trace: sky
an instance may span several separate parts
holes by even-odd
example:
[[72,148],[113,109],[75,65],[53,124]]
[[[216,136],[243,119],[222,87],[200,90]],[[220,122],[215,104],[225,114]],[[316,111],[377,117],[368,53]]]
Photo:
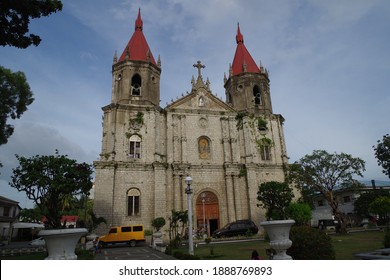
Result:
[[270,74],[270,83],[273,111],[285,118],[284,128],[289,162],[294,162],[318,149],[334,153],[348,153],[367,162],[363,180],[389,181],[375,159],[373,147],[385,134],[390,133],[390,97],[388,86],[390,75],[390,2],[386,0],[326,0],[245,0],[201,0],[197,1],[171,0],[150,1],[142,0],[65,0],[62,12],[31,21],[30,32],[39,35],[42,40],[40,46],[21,49],[0,46],[0,65],[15,71],[24,71],[35,99],[21,118],[11,122],[16,129],[7,144],[0,146],[0,160],[4,166],[0,170],[0,195],[18,201],[22,208],[33,206],[24,193],[19,193],[8,185],[13,168],[19,166],[14,154],[27,157],[54,153],[56,149],[74,159],[91,164],[100,157],[102,134],[102,107],[111,103],[111,70],[114,53],[121,54],[134,31],[134,24],[140,7],[143,24],[143,32],[156,59],[160,56],[162,67],[160,86],[161,108],[191,89],[191,78],[198,74],[193,64],[200,60],[206,67],[202,72],[204,78],[209,77],[212,92],[224,100],[223,76],[229,74],[229,65],[233,60],[236,47],[235,37],[238,23],[246,46],[255,61],[267,68]]

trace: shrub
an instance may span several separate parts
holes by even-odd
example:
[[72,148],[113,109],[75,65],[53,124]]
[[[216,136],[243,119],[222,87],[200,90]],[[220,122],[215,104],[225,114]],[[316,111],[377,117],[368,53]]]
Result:
[[199,260],[200,258],[199,256],[195,255],[191,255],[187,253],[179,252],[181,251],[177,251],[173,253],[173,257],[177,258],[175,259],[186,260]]
[[286,209],[286,215],[290,218],[294,220],[296,225],[307,225],[310,221],[312,217],[311,209],[309,204],[305,203],[300,203],[294,202],[289,204],[289,205]]
[[308,226],[292,226],[290,233],[290,239],[293,243],[291,247],[287,250],[287,254],[291,256],[295,260],[331,260],[335,259],[335,253],[331,239],[325,232],[320,230],[316,228],[312,228]]
[[390,226],[388,226],[385,231],[385,234],[383,244],[385,248],[390,248]]
[[283,182],[270,181],[261,184],[258,188],[257,199],[260,203],[256,206],[266,208],[266,214],[267,220],[280,220],[285,219],[285,208],[289,205],[291,201],[294,196],[293,191],[288,185],[287,183]]
[[156,231],[159,231],[166,223],[165,219],[162,217],[158,217],[154,219],[153,219],[151,223],[153,227],[154,227]]

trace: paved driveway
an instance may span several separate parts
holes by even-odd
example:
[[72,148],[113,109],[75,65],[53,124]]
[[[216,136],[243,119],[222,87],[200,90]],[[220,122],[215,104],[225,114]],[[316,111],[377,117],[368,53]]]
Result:
[[103,248],[100,253],[95,254],[95,260],[171,260],[176,259],[171,256],[167,255],[166,254],[155,250],[147,246],[139,246],[133,247],[117,245],[118,246],[114,246]]

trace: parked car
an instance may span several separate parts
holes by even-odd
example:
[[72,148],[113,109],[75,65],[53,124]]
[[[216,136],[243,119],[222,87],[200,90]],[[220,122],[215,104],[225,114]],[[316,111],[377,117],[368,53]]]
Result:
[[112,227],[106,235],[99,237],[99,242],[102,247],[104,247],[108,244],[121,243],[127,242],[131,247],[135,247],[138,242],[145,242],[145,238],[144,227],[143,225],[127,225],[129,226]]
[[254,223],[253,221],[249,220],[237,220],[237,221],[230,223],[229,223],[222,228],[215,231],[214,230],[213,237],[216,238],[227,237],[243,235],[250,234],[257,234],[258,230],[258,228]]
[[318,221],[318,225],[319,229],[334,230],[335,230],[337,225],[337,221],[336,221],[332,219],[322,219]]
[[33,240],[29,243],[29,245],[34,246],[45,246],[46,244],[45,245],[45,240],[41,237],[38,238]]

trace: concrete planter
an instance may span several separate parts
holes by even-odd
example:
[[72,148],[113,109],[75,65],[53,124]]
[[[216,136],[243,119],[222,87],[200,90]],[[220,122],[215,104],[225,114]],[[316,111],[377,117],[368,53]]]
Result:
[[155,250],[157,246],[161,246],[163,243],[163,242],[162,238],[161,238],[163,234],[159,231],[153,233],[153,247]]
[[48,257],[46,257],[46,260],[76,260],[77,256],[75,253],[75,249],[78,242],[80,238],[88,233],[88,230],[85,228],[73,228],[69,229],[59,229],[45,230],[41,230],[38,235],[44,238],[46,245],[48,253]]
[[286,250],[291,247],[292,243],[293,242],[289,239],[289,235],[291,227],[296,222],[293,220],[275,220],[262,222],[259,224],[264,228],[268,235],[270,239],[270,247],[276,251],[276,253],[273,257],[274,260],[292,260],[292,257],[286,254]]

